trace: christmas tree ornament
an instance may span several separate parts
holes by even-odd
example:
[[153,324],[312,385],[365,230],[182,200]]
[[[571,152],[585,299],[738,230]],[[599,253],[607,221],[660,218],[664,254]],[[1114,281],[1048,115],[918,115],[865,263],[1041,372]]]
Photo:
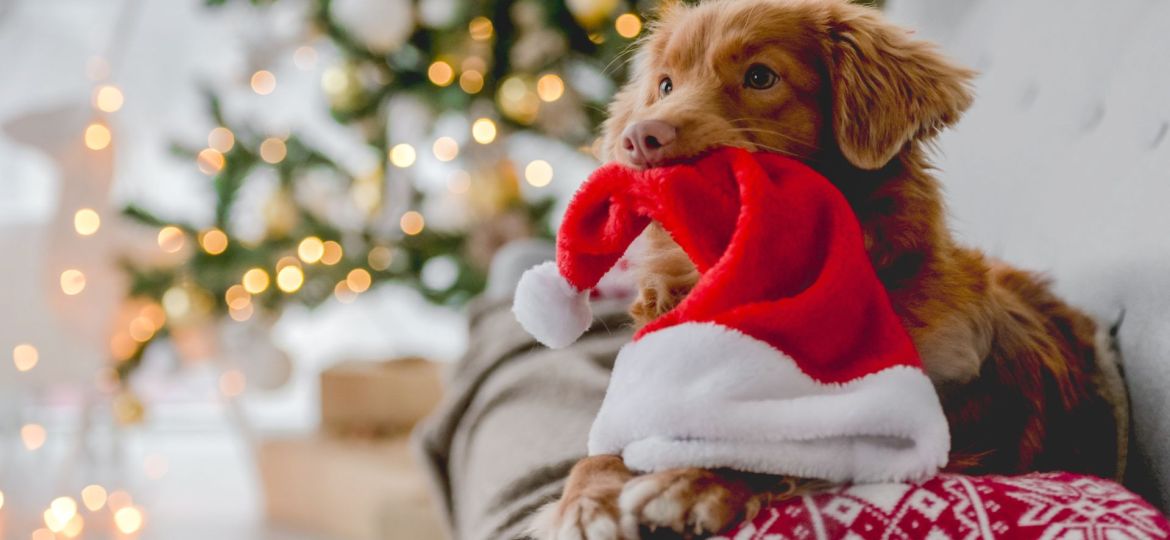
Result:
[[652,221],[668,232],[694,263],[702,276],[681,304],[643,327],[618,354],[609,387],[588,439],[590,455],[620,454],[632,470],[653,471],[680,467],[725,468],[836,481],[880,482],[924,479],[946,465],[950,441],[946,418],[919,356],[868,259],[859,223],[846,199],[829,181],[799,161],[780,156],[725,147],[688,164],[634,171],[612,163],[598,170],[574,196],[558,232],[556,262],[539,265],[521,276],[513,308],[521,325],[542,343],[559,348],[574,342],[591,324],[589,293]]
[[414,9],[410,0],[332,0],[329,4],[331,17],[370,51],[379,54],[385,54],[393,52],[401,47],[409,37],[415,26]]
[[270,238],[285,238],[300,223],[300,212],[292,195],[287,189],[277,189],[263,207],[263,215],[266,227],[266,236]]
[[522,75],[512,75],[505,78],[501,83],[496,98],[499,109],[510,119],[518,123],[528,125],[535,121],[540,110],[541,103],[535,88],[535,82],[529,77]]
[[359,74],[360,68],[358,63],[353,61],[347,61],[327,68],[322,73],[321,86],[332,109],[340,111],[348,111],[359,105],[363,100],[364,92],[362,80]]
[[566,6],[574,18],[585,28],[594,28],[605,22],[614,11],[618,4],[618,0],[566,0]]

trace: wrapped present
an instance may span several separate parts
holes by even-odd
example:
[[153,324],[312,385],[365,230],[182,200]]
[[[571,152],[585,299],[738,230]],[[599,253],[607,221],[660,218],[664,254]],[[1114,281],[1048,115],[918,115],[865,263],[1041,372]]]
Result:
[[377,440],[370,439],[334,438],[320,435],[265,440],[259,447],[259,469],[265,495],[267,517],[273,523],[335,539],[366,540],[422,540],[443,538],[442,525],[431,502],[425,479],[416,464],[406,437]]
[[438,364],[419,358],[412,357],[395,360],[374,362],[350,361],[342,362],[323,371],[320,378],[321,421],[322,429],[334,434],[371,436],[406,433],[434,408],[441,396],[440,370]]

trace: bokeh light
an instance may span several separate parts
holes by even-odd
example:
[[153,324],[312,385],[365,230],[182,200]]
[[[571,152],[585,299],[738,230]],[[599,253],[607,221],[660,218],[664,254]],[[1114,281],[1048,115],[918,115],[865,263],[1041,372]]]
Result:
[[397,167],[404,168],[411,166],[416,161],[416,152],[412,145],[403,143],[395,145],[391,148],[389,157],[392,164]]
[[276,89],[276,78],[274,74],[266,70],[257,70],[251,77],[250,84],[253,91],[260,95],[269,95]]
[[79,235],[88,236],[95,234],[100,229],[101,221],[99,214],[91,208],[83,208],[76,211],[74,215],[74,226],[75,230]]
[[39,360],[39,353],[36,347],[26,343],[15,346],[13,350],[13,361],[17,370],[21,372],[26,372],[34,368],[37,364]]
[[553,177],[553,168],[546,160],[534,160],[527,165],[525,169],[525,178],[528,183],[535,187],[540,187],[547,186],[551,181]]

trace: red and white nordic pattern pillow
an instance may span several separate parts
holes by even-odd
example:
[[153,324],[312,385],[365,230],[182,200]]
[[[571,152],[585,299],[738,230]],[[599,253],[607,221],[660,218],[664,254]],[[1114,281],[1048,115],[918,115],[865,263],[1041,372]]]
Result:
[[1109,540],[1170,538],[1170,522],[1153,506],[1114,482],[1097,478],[1066,473],[1037,473],[1016,477],[993,476],[977,477],[943,474],[920,484],[879,484],[844,487],[818,494],[783,501],[762,511],[754,520],[712,540],[867,539],[927,539],[931,540],[995,539]]

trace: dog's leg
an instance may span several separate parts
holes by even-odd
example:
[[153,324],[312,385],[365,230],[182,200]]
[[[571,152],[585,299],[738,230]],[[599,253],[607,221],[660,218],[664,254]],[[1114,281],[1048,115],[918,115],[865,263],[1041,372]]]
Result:
[[[624,537],[620,535],[618,499],[624,485],[633,475],[626,467],[619,456],[594,456],[583,459],[573,467],[560,500],[546,506],[533,521],[532,535],[542,540],[617,540]],[[625,537],[632,540],[637,538],[635,529],[635,536]]]
[[640,327],[666,313],[683,299],[699,279],[699,274],[693,263],[686,254],[659,225],[653,224],[645,231],[645,247],[638,264],[639,284],[639,296],[631,306],[629,311],[637,326]]
[[823,482],[776,476],[747,473],[723,469],[715,470],[690,468],[668,470],[636,477],[625,484],[620,497],[621,527],[623,531],[669,529],[687,538],[718,533],[737,523],[754,518],[757,513],[771,502],[799,495],[829,485]]

